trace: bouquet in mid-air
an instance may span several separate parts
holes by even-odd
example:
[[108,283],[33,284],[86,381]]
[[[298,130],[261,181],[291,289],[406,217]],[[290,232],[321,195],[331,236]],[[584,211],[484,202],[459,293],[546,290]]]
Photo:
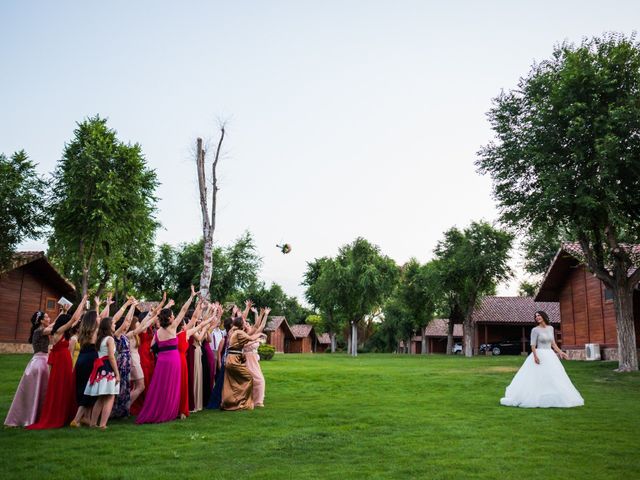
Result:
[[291,252],[292,249],[290,244],[286,243],[282,245],[276,245],[281,251],[283,254],[287,254]]

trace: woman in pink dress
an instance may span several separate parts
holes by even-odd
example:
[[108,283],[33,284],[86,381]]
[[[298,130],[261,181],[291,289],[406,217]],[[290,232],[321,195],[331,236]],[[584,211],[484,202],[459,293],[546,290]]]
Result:
[[[245,366],[249,371],[253,379],[253,387],[252,396],[255,407],[264,407],[265,385],[265,380],[259,362],[258,348],[260,344],[260,340],[256,340],[248,343],[243,347],[243,351],[246,361]],[[245,320],[244,325],[244,330],[250,335],[254,335],[262,332],[266,324],[266,320],[270,312],[269,308],[262,309],[259,315],[255,308],[251,309],[255,316],[255,323],[252,328]]]
[[171,300],[167,303],[167,307],[161,310],[159,316],[160,328],[154,333],[154,341],[157,345],[158,355],[153,375],[148,392],[146,392],[144,404],[136,419],[137,424],[166,422],[176,419],[180,412],[181,388],[181,361],[176,334],[176,329],[183,319],[195,295],[193,285],[191,295],[177,316],[174,316],[170,307],[175,303]]
[[29,339],[33,349],[34,353],[24,372],[5,420],[4,425],[12,427],[27,426],[36,422],[43,404],[49,378],[49,368],[47,362],[48,356],[49,334],[45,333],[50,323],[50,317],[44,311],[36,311],[31,318],[32,326]]

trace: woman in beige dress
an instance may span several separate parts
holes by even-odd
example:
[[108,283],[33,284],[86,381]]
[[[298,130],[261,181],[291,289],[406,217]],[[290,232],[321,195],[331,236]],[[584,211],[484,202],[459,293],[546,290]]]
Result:
[[[243,351],[246,361],[246,366],[252,376],[253,384],[253,392],[252,396],[255,407],[264,407],[265,385],[265,380],[259,362],[260,360],[258,352],[258,348],[262,340],[260,339],[248,343],[244,346]],[[255,316],[255,322],[253,326],[244,321],[244,331],[250,335],[258,333],[262,335],[263,330],[266,325],[266,321],[270,312],[270,308],[261,309],[260,313],[254,308],[251,309]]]

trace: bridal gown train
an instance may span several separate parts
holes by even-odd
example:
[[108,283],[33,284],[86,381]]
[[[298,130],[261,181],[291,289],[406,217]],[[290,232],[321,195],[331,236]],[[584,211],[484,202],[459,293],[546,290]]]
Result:
[[554,338],[553,327],[548,326],[544,328],[536,327],[531,332],[531,344],[535,346],[540,363],[536,364],[532,353],[527,358],[522,366],[506,389],[505,397],[500,400],[501,405],[529,408],[546,408],[553,407],[566,408],[584,405],[584,401],[580,394],[570,380],[556,354],[551,347]]

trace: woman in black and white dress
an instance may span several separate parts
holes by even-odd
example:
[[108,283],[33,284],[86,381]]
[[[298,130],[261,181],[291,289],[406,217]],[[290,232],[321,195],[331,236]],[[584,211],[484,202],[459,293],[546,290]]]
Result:
[[535,312],[535,318],[538,325],[531,330],[531,353],[506,389],[505,397],[500,400],[501,405],[531,408],[542,408],[555,407],[566,408],[585,405],[583,399],[567,375],[558,356],[567,359],[567,354],[561,351],[555,342],[554,332],[553,328],[549,323],[548,315],[542,311]]

